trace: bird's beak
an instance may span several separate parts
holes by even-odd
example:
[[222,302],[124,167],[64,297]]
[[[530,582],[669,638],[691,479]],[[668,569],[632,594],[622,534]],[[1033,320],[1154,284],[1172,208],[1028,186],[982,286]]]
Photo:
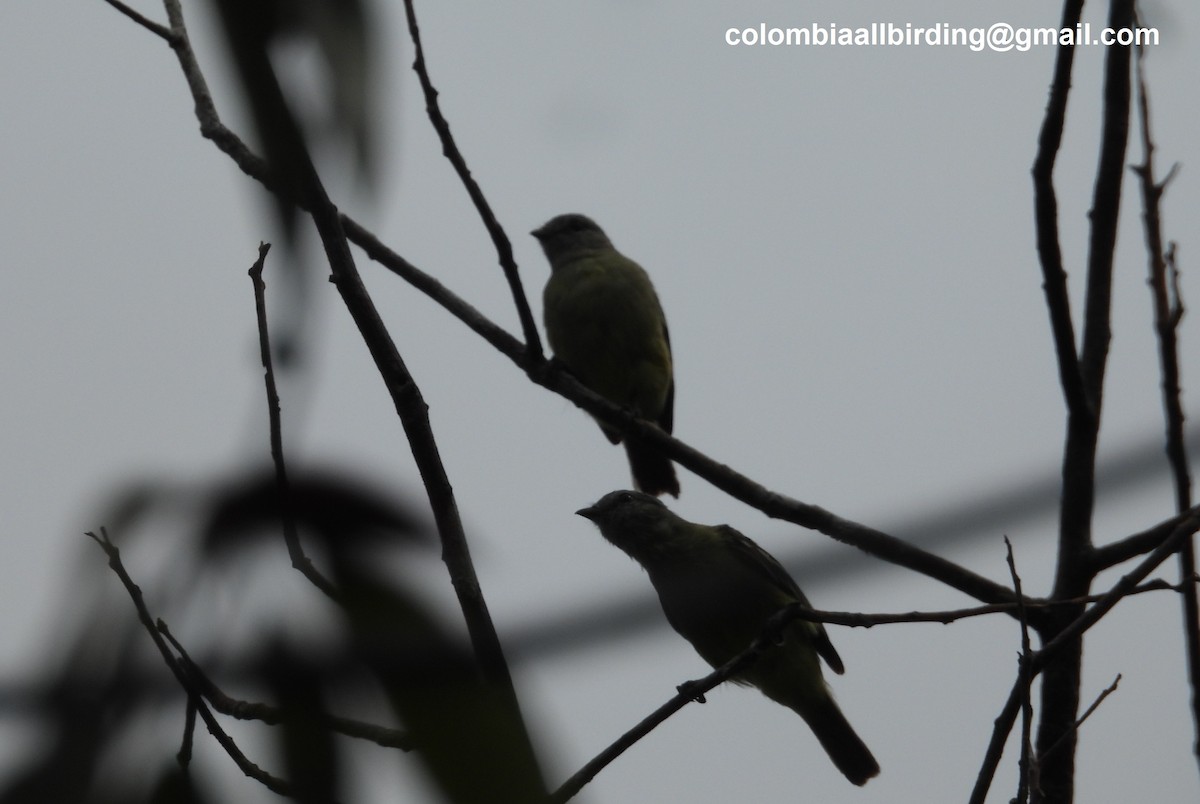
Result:
[[596,509],[595,511],[594,505],[577,510],[575,514],[595,522]]
[[539,228],[532,230],[529,234],[539,240],[540,240],[542,235],[542,230],[539,226]]

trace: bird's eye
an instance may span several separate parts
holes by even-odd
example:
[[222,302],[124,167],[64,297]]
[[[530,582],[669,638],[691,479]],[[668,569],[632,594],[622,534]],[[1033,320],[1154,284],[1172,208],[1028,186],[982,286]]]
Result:
[[633,498],[631,494],[627,492],[623,492],[618,498],[619,502],[624,503],[630,502]]

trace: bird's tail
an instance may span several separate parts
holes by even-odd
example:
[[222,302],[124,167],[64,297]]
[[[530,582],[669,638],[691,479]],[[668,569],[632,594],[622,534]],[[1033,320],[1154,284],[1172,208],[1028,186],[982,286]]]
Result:
[[665,493],[678,497],[681,489],[672,463],[669,458],[628,434],[624,440],[634,482],[637,489],[645,493],[659,496]]
[[880,767],[870,751],[853,729],[832,697],[827,695],[816,701],[808,701],[800,712],[838,769],[854,784],[861,786],[880,772]]

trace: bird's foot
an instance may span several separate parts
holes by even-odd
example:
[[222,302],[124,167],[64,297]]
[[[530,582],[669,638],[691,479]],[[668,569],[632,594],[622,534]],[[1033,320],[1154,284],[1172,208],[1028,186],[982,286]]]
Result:
[[707,703],[703,691],[692,695],[692,690],[696,689],[700,683],[696,681],[687,681],[677,686],[677,690],[680,694],[687,695],[695,702],[701,704]]

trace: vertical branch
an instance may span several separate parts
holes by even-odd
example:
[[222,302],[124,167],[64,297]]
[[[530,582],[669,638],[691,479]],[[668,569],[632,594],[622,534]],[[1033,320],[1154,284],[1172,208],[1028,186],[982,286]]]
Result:
[[321,591],[333,600],[339,600],[339,593],[335,586],[315,569],[311,561],[303,552],[297,531],[283,447],[281,416],[281,406],[276,383],[268,328],[265,295],[265,284],[262,277],[266,258],[271,244],[260,243],[258,258],[249,270],[254,290],[261,359],[263,365],[268,409],[271,457],[275,468],[276,488],[283,529],[284,538],[293,567],[302,573]]
[[[1036,242],[1059,372],[1068,418],[1067,444],[1063,463],[1063,490],[1064,508],[1060,529],[1068,528],[1066,509],[1072,478],[1078,474],[1070,470],[1069,457],[1081,435],[1091,429],[1094,413],[1085,391],[1077,350],[1058,229],[1058,205],[1053,179],[1053,172],[1062,141],[1075,52],[1073,44],[1058,48],[1047,107],[1038,139],[1038,148],[1032,170],[1034,193]],[[1020,708],[1023,679],[1018,678],[1002,715],[997,721],[991,745],[972,800],[982,801],[1003,747],[1004,737]],[[1043,644],[1079,613],[1077,609],[1071,612],[1052,612],[1050,620],[1038,629]],[[1060,26],[1073,29],[1081,20],[1083,0],[1065,0]],[[1055,679],[1055,668],[1049,668],[1043,686],[1069,687],[1078,674],[1068,672],[1061,682]],[[1077,709],[1077,692],[1064,702],[1071,713]],[[1090,511],[1090,494],[1087,503]]]
[[[1062,139],[1075,50],[1073,45],[1058,47],[1048,103],[1038,139],[1038,148],[1032,170],[1034,189],[1036,241],[1061,382],[1068,411],[1084,416],[1089,409],[1083,390],[1067,288],[1067,278],[1063,265],[1058,229],[1058,206],[1053,180],[1053,172]],[[1066,0],[1060,26],[1072,29],[1080,21],[1084,0]]]
[[[1080,370],[1058,229],[1058,205],[1053,179],[1054,166],[1062,141],[1075,52],[1073,44],[1058,47],[1047,107],[1038,139],[1038,147],[1032,170],[1034,197],[1036,242],[1061,384],[1068,415],[1068,446],[1071,442],[1073,430],[1092,420],[1092,410],[1086,395]],[[982,802],[993,777],[1007,735],[1020,708],[1023,679],[1018,677],[1001,714],[997,719],[985,761],[972,795],[971,802]],[[1083,0],[1065,0],[1060,26],[1073,29],[1081,20]],[[1040,627],[1039,636],[1044,644],[1064,623],[1056,617]],[[1067,465],[1064,459],[1064,505],[1067,488]],[[1073,712],[1076,703],[1068,701]]]
[[[1103,383],[1111,334],[1110,323],[1112,278],[1130,110],[1130,47],[1113,46],[1106,52],[1101,145],[1092,202],[1084,322],[1079,368],[1087,411],[1070,411],[1064,468],[1063,504],[1060,525],[1060,551],[1055,590],[1056,598],[1074,597],[1087,593],[1091,569],[1085,566],[1091,546],[1091,519],[1094,500],[1095,453],[1102,405]],[[1112,0],[1108,25],[1114,29],[1132,26],[1132,0]]]
[[[1130,114],[1131,46],[1112,46],[1106,52],[1102,138],[1091,212],[1086,301],[1081,361],[1081,368],[1085,389],[1098,420],[1109,344],[1111,339],[1110,318],[1112,275],[1114,263],[1122,184],[1124,176]],[[1112,0],[1108,24],[1114,30],[1131,28],[1134,20],[1132,0]]]
[[[1139,47],[1135,62],[1138,103],[1138,120],[1144,157],[1143,164],[1132,167],[1140,180],[1144,227],[1156,334],[1159,345],[1161,383],[1166,435],[1166,451],[1173,477],[1178,511],[1187,510],[1192,504],[1191,481],[1184,435],[1184,415],[1181,397],[1178,345],[1178,325],[1183,313],[1174,263],[1174,249],[1164,249],[1160,211],[1161,198],[1175,171],[1173,166],[1162,182],[1156,182],[1153,157],[1155,148],[1151,134],[1149,102],[1144,73],[1144,51]],[[1200,605],[1195,584],[1186,581],[1196,576],[1195,543],[1189,538],[1182,544],[1179,555],[1179,565],[1182,582],[1182,613],[1195,739],[1192,751],[1200,761]]]
[[1005,535],[1004,540],[1006,547],[1007,561],[1017,602],[1017,612],[1021,630],[1021,652],[1018,663],[1018,682],[1022,690],[1021,701],[1022,724],[1018,789],[1014,804],[1027,804],[1030,788],[1037,786],[1036,760],[1032,755],[1032,723],[1033,717],[1031,700],[1032,674],[1032,651],[1021,580],[1016,568],[1011,541]]
[[[1130,91],[1130,48],[1115,45],[1106,52],[1102,137],[1092,204],[1082,344],[1077,362],[1063,364],[1070,351],[1066,347],[1068,312],[1055,306],[1066,305],[1065,288],[1056,287],[1062,273],[1055,230],[1048,231],[1055,239],[1051,245],[1044,242],[1043,230],[1051,227],[1056,208],[1047,170],[1053,165],[1045,149],[1059,146],[1070,75],[1070,56],[1061,50],[1034,172],[1039,236],[1039,244],[1068,411],[1056,576],[1052,597],[1061,601],[1087,595],[1093,577],[1091,524],[1095,491],[1095,460],[1106,363],[1111,336],[1110,323],[1112,276],[1129,119]],[[1031,792],[1035,802],[1070,803],[1074,796],[1075,722],[1079,707],[1082,643],[1077,637],[1047,666],[1043,678],[1037,739],[1039,783]],[[1065,606],[1039,632],[1044,643],[1055,638],[1067,624],[1082,613],[1082,607]],[[1133,20],[1132,0],[1111,0],[1108,25],[1113,28],[1130,28]],[[1064,25],[1077,23],[1082,3],[1069,0],[1064,9]],[[1049,755],[1048,748],[1057,744],[1061,748]]]

